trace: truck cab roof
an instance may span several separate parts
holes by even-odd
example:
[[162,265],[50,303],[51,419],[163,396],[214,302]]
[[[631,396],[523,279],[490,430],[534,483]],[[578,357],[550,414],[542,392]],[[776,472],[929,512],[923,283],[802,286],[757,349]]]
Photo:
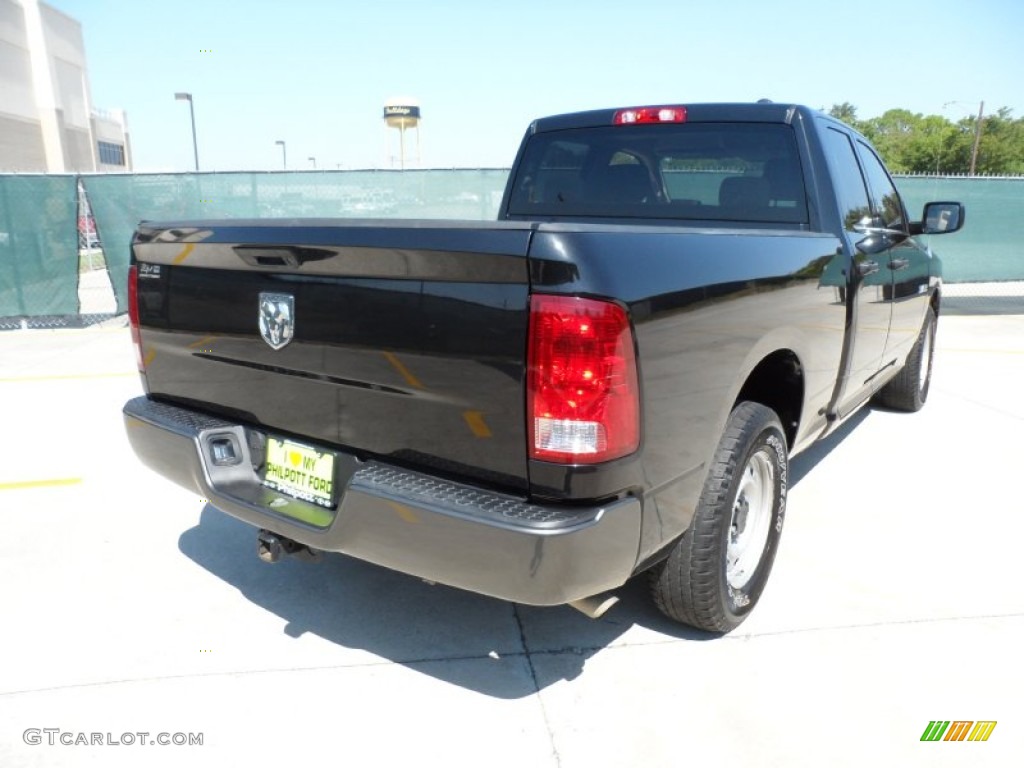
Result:
[[653,110],[681,108],[685,110],[684,122],[768,122],[791,123],[798,113],[807,117],[821,113],[806,106],[771,102],[752,103],[713,103],[646,105],[642,107],[628,107],[610,108],[563,114],[540,118],[532,123],[530,131],[534,133],[579,128],[586,128],[613,125],[616,114],[626,109],[648,109]]

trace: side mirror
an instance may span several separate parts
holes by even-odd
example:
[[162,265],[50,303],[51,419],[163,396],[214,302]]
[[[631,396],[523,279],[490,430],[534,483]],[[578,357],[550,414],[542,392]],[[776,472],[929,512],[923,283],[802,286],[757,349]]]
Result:
[[921,222],[916,222],[912,229],[915,234],[925,234],[932,235],[953,233],[961,229],[965,219],[965,207],[959,202],[930,202],[925,205]]

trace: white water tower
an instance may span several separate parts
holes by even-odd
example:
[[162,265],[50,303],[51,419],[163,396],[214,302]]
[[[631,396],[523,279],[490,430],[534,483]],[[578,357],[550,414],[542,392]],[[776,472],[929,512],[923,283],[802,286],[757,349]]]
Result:
[[405,163],[405,133],[407,129],[416,128],[416,162],[420,161],[419,123],[421,116],[419,100],[408,97],[396,97],[386,101],[384,108],[383,115],[386,127],[398,129],[400,141],[400,166],[404,171]]

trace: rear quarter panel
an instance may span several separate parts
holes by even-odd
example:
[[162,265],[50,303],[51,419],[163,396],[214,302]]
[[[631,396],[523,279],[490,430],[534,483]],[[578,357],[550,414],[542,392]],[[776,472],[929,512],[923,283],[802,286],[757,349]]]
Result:
[[686,230],[651,227],[552,224],[540,226],[531,246],[532,291],[613,297],[626,304],[633,320],[639,361],[643,426],[641,456],[635,471],[646,498],[641,561],[687,528],[697,503],[707,468],[733,405],[748,375],[764,357],[778,350],[791,350],[801,362],[804,379],[804,400],[796,442],[798,446],[825,428],[824,410],[832,396],[840,363],[847,311],[825,274],[841,273],[845,267],[838,240],[830,235],[764,230]]

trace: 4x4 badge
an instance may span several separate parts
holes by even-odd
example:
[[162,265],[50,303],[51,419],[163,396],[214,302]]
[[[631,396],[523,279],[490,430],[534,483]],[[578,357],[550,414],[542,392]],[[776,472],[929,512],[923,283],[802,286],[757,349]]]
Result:
[[260,292],[259,297],[259,322],[260,334],[269,346],[276,350],[285,347],[293,338],[295,322],[294,297],[289,294]]

